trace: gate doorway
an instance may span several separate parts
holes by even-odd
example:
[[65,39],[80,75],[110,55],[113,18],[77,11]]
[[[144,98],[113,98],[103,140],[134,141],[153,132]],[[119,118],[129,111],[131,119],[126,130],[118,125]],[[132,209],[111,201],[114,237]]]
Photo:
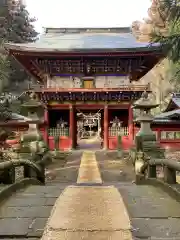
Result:
[[92,148],[99,148],[99,150],[102,146],[103,132],[103,112],[101,109],[97,110],[81,110],[77,109],[77,119],[77,144],[79,149]]

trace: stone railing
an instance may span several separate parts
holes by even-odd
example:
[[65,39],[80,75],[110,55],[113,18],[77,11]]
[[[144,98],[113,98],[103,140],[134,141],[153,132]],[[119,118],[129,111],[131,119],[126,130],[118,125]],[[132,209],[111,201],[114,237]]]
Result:
[[15,172],[17,167],[19,167],[23,166],[24,178],[29,178],[36,179],[40,182],[44,184],[45,182],[45,173],[44,162],[41,161],[41,165],[40,163],[33,163],[33,162],[28,160],[24,160],[20,159],[21,160],[14,160],[2,162],[0,164],[0,183],[7,184],[11,184],[15,183]]
[[176,184],[177,182],[176,175],[177,177],[176,173],[180,172],[180,163],[176,162],[172,160],[164,159],[151,159],[144,163],[143,166],[140,168],[139,175],[143,176],[143,178],[150,178],[159,179],[169,184]]
[[170,185],[171,184],[172,185],[177,183],[177,177],[180,171],[180,163],[173,160],[167,159],[164,157],[157,158],[147,154],[144,150],[143,147],[143,137],[141,136],[136,136],[136,145],[135,150],[131,156],[135,169],[136,179],[136,183],[139,184],[146,182],[146,180],[159,180],[158,183],[162,183]]

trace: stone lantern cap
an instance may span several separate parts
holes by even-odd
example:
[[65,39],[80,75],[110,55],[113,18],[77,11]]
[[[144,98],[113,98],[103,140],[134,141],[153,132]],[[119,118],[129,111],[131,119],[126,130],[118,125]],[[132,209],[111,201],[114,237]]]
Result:
[[38,100],[37,95],[33,92],[29,94],[30,99],[22,105],[23,107],[28,109],[29,108],[38,108],[43,107],[42,103]]
[[133,106],[134,109],[139,109],[144,110],[142,109],[147,110],[147,109],[149,110],[155,108],[159,106],[159,104],[155,103],[154,99],[152,99],[152,96],[148,94],[149,93],[145,91],[144,93],[143,91],[141,98],[134,103]]

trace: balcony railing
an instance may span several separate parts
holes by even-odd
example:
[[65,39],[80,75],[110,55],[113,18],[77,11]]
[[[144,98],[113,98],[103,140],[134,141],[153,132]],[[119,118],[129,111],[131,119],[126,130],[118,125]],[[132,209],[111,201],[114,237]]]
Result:
[[122,85],[116,88],[103,87],[101,88],[66,88],[50,86],[48,87],[44,85],[31,85],[30,88],[35,90],[36,91],[50,91],[48,92],[56,91],[67,92],[76,91],[87,92],[92,92],[97,91],[95,92],[102,91],[146,91],[151,91],[150,89],[150,85],[136,85],[131,84],[127,85]]

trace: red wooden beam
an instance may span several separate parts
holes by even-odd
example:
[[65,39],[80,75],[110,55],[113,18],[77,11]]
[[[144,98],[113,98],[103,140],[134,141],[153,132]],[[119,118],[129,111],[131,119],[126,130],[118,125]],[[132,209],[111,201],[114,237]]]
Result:
[[[105,104],[100,104],[96,103],[94,104],[90,104],[84,103],[86,104],[73,104],[74,107],[78,109],[82,109],[87,110],[94,109],[94,110],[102,108],[104,108]],[[54,104],[52,105],[48,105],[48,109],[51,110],[49,109],[56,110],[54,109],[65,110],[69,110],[69,106],[72,104]],[[127,109],[129,108],[129,104],[121,104],[123,103],[119,104],[118,103],[114,105],[109,104],[108,107],[110,109]]]
[[69,108],[70,104],[57,104],[49,105],[50,104],[47,105],[48,109],[64,109],[64,110],[68,109],[69,111]]

